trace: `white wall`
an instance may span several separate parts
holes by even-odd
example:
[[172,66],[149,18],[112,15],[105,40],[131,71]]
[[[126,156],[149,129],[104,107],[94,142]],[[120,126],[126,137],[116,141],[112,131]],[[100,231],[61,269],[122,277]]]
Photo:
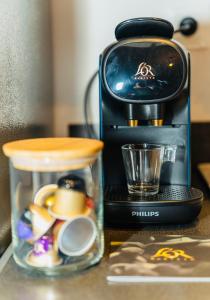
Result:
[[51,39],[50,0],[1,0],[0,3],[0,138],[0,226],[0,256],[9,242],[11,215],[9,207],[10,203],[8,167],[8,160],[2,152],[2,145],[9,141],[24,138],[46,135],[52,135],[52,125],[53,120],[52,107],[52,72]]
[[38,123],[49,126],[52,121],[52,78],[51,31],[50,8],[49,1],[35,0],[5,0],[0,2],[0,91],[0,129],[11,130],[14,128],[22,129]]
[[[198,2],[197,0],[157,0],[123,0],[52,0],[53,24],[54,62],[54,83],[55,117],[55,131],[57,135],[63,135],[67,134],[67,124],[72,123],[81,123],[83,120],[83,112],[82,103],[85,87],[88,80],[91,75],[98,66],[98,58],[101,51],[109,44],[114,41],[114,28],[120,21],[134,17],[151,16],[166,18],[170,21],[177,27],[181,19],[186,16],[193,16],[199,21],[200,25],[198,32],[192,37],[188,38],[183,38],[178,35],[175,37],[182,41],[190,50],[192,57],[192,119],[201,121],[210,120],[210,50],[210,0],[203,0]],[[94,107],[98,104],[97,83],[92,96]],[[96,116],[96,110],[94,110]]]

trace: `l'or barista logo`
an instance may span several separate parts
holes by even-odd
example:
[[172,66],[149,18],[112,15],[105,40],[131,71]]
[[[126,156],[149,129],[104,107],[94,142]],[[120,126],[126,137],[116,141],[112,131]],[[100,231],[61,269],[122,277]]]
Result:
[[187,261],[193,261],[196,259],[192,256],[188,255],[185,251],[181,249],[167,248],[160,248],[155,254],[150,257],[151,260],[155,261],[162,261],[160,260],[167,261],[178,261],[182,260]]
[[155,79],[155,75],[152,70],[152,67],[148,64],[146,62],[142,62],[138,67],[138,69],[135,75],[134,74],[134,79],[139,80],[148,80]]

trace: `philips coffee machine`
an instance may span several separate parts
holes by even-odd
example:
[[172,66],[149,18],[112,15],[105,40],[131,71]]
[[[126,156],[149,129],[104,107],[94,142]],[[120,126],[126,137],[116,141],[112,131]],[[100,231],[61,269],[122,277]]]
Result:
[[[165,20],[153,18],[138,18],[122,22],[116,27],[115,34],[117,42],[107,47],[100,58],[100,137],[106,143],[103,155],[103,176],[105,225],[112,226],[137,226],[142,223],[183,224],[194,220],[201,210],[203,195],[201,191],[191,187],[190,170],[190,55],[179,43],[172,39],[174,31],[172,24]],[[162,166],[160,181],[160,188],[158,194],[152,196],[142,197],[128,194],[125,171],[121,150],[121,146],[125,144],[142,144],[144,143],[165,145],[172,144],[177,146],[175,164],[166,163]]]

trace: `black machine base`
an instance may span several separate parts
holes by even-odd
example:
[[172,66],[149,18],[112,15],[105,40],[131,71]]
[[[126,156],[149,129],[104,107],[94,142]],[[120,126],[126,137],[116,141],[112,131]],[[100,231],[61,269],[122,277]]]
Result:
[[172,185],[170,186],[161,186],[158,195],[144,197],[128,195],[127,189],[120,186],[110,186],[105,188],[105,226],[124,227],[135,227],[143,223],[156,224],[183,224],[191,222],[196,219],[201,210],[203,199],[203,193],[199,190],[191,187]]

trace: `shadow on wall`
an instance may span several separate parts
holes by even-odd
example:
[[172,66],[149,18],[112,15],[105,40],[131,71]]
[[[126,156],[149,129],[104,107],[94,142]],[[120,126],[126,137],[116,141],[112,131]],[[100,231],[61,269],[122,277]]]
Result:
[[210,39],[209,35],[210,29],[210,23],[199,23],[198,29],[196,33],[190,37],[185,37],[178,34],[174,37],[178,40],[189,50],[191,57],[191,116],[193,121],[210,121]]
[[[87,32],[89,30],[88,21],[88,6],[87,1],[83,1],[82,8],[74,1],[64,0],[61,2],[56,0],[52,0],[53,47],[54,55],[54,99],[59,100],[54,102],[54,108],[55,114],[54,118],[55,122],[54,126],[55,126],[57,135],[67,135],[67,120],[71,115],[71,122],[74,123],[74,121],[79,122],[78,118],[81,120],[83,113],[82,101],[87,80],[88,59],[90,50],[88,46],[91,41]],[[83,51],[81,56],[81,51],[77,51],[79,47]]]

